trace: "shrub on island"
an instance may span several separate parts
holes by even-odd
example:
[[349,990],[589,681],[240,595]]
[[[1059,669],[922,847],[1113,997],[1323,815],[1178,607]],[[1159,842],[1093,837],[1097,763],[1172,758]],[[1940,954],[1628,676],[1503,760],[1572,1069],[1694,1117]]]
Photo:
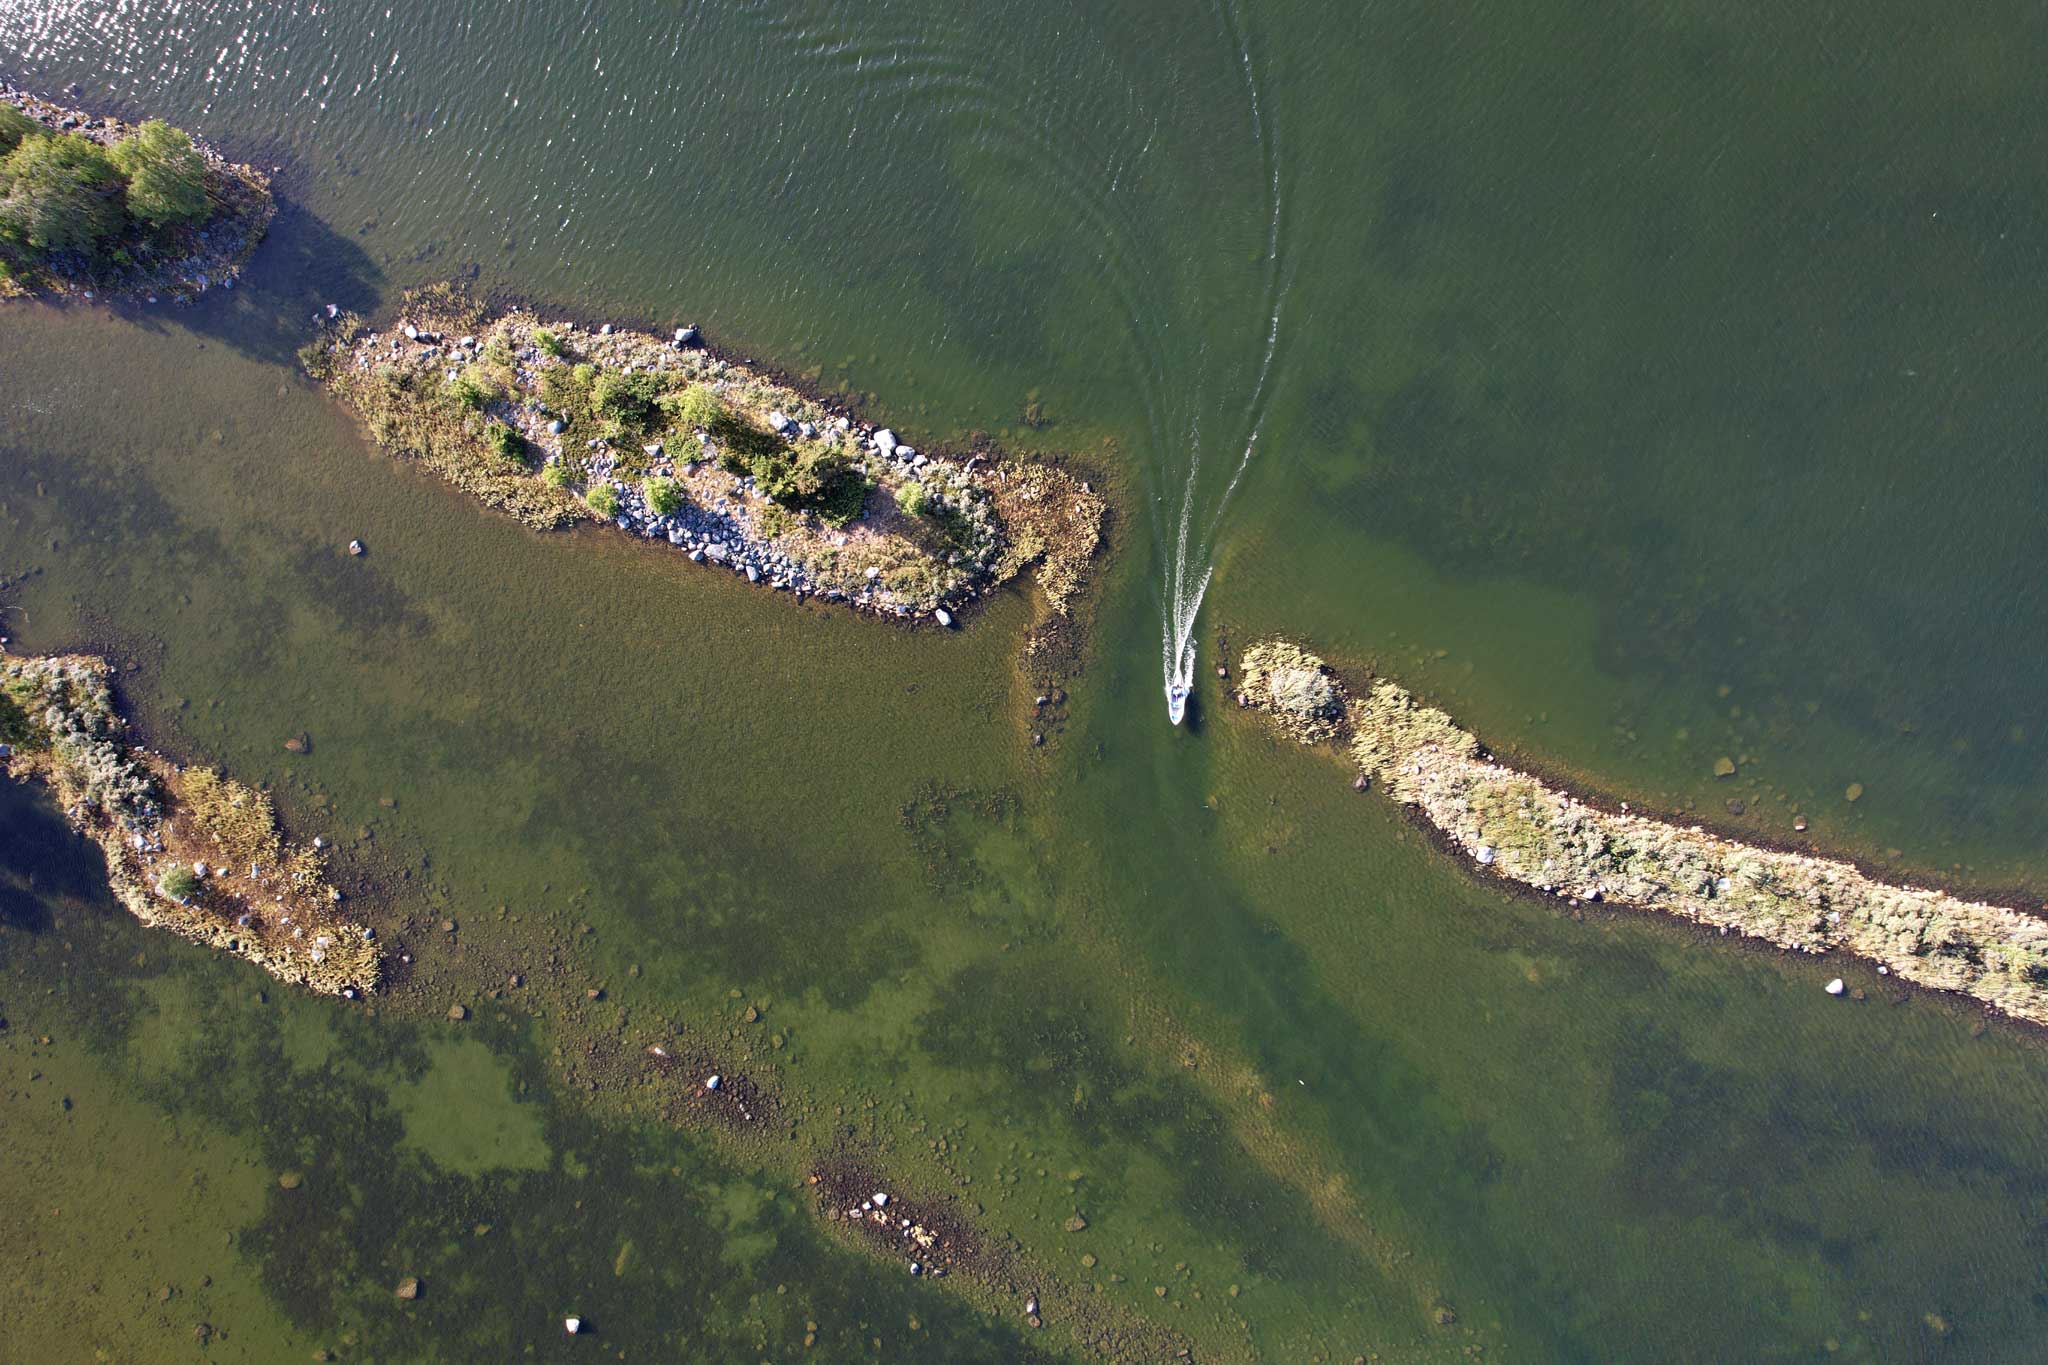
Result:
[[504,422],[493,419],[485,423],[483,437],[486,447],[494,456],[507,461],[520,461],[523,455],[523,442],[517,432]]
[[162,873],[157,885],[159,893],[182,904],[188,902],[199,893],[202,883],[192,868],[184,864],[172,864]]
[[542,472],[542,480],[550,487],[557,490],[565,490],[571,485],[572,479],[569,469],[563,463],[549,463]]
[[665,379],[658,374],[644,371],[625,372],[607,369],[593,375],[588,384],[588,401],[593,415],[602,423],[613,424],[623,431],[645,433],[651,428],[657,417],[656,401],[665,393]]
[[922,482],[914,479],[905,482],[895,490],[895,498],[900,509],[908,516],[922,516],[929,508],[931,499],[929,490]]
[[531,335],[535,348],[545,355],[554,358],[560,358],[566,354],[567,347],[558,334],[547,328],[536,328]]
[[586,505],[600,516],[609,519],[616,518],[619,510],[619,497],[609,484],[601,483],[591,487],[585,496]]
[[726,419],[725,403],[705,384],[694,384],[666,400],[665,405],[672,409],[676,422],[681,427],[709,432],[716,430]]
[[457,405],[472,411],[479,411],[496,395],[488,383],[469,371],[463,371],[445,385],[445,392]]
[[643,493],[649,510],[657,517],[669,516],[679,509],[683,500],[682,486],[675,478],[656,476],[647,479],[643,485]]

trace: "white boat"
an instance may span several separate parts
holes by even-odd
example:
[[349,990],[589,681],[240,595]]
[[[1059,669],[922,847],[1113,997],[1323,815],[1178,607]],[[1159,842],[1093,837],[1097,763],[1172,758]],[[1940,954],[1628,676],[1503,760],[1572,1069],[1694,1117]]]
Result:
[[1166,690],[1169,717],[1172,724],[1179,725],[1183,721],[1190,690],[1187,685],[1176,683],[1169,685]]

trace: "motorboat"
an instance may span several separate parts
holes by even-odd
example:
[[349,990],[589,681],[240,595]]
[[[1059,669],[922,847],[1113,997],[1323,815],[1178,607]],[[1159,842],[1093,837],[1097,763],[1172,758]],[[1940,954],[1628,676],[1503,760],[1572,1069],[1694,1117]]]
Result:
[[1190,693],[1190,686],[1176,682],[1168,685],[1166,692],[1170,722],[1176,726],[1183,722],[1186,706]]

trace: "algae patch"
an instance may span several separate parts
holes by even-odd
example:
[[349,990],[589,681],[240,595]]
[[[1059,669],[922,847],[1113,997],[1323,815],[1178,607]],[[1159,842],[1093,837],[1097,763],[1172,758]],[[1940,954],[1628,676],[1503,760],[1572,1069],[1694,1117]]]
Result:
[[427,1043],[428,1065],[418,1077],[393,1087],[392,1098],[403,1124],[402,1146],[423,1156],[442,1171],[475,1177],[490,1172],[547,1169],[551,1155],[541,1108],[517,1099],[512,1074],[486,1044],[472,1038],[443,1038]]

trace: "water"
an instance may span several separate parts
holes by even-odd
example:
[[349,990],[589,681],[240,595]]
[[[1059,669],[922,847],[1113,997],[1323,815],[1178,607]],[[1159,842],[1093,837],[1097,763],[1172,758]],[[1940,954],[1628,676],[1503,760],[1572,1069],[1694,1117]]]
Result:
[[[1539,1359],[2031,1357],[2042,1314],[2040,1041],[1836,964],[1797,963],[1631,916],[1572,918],[1472,883],[1395,813],[1224,717],[1207,668],[1255,631],[1292,630],[1440,699],[1498,748],[1599,790],[1777,838],[1800,812],[1831,848],[1971,885],[2042,887],[2044,603],[2037,586],[2042,112],[2027,59],[2044,20],[2015,4],[1935,19],[1912,7],[1463,11],[1294,4],[598,6],[583,10],[195,5],[172,17],[0,0],[0,75],[194,127],[281,173],[289,207],[244,289],[170,316],[18,307],[0,316],[0,620],[21,648],[108,648],[152,741],[276,786],[281,810],[412,918],[413,979],[372,1015],[338,1010],[142,932],[114,910],[47,808],[16,795],[0,811],[0,1089],[17,1157],[0,1168],[0,1274],[20,1304],[0,1356],[148,1358],[185,1350],[203,1321],[216,1358],[492,1359],[565,1350],[558,1318],[579,1311],[632,1358],[856,1358],[1015,1359],[1073,1349],[1073,1326],[918,1282],[837,1242],[802,1193],[810,1156],[846,1143],[965,1201],[1111,1327],[1163,1323],[1217,1358],[1453,1357],[1472,1344]],[[1026,604],[1005,598],[965,633],[901,633],[784,603],[605,535],[530,536],[374,453],[289,364],[320,303],[368,309],[451,274],[592,319],[685,322],[853,396],[918,444],[978,433],[1079,456],[1123,509],[1068,722],[1041,751],[1012,662]],[[676,1128],[651,1093],[577,1060],[675,1025],[739,1048],[790,1097],[796,1130],[759,1144]],[[1195,688],[1183,727],[1158,727],[1154,644]]]

